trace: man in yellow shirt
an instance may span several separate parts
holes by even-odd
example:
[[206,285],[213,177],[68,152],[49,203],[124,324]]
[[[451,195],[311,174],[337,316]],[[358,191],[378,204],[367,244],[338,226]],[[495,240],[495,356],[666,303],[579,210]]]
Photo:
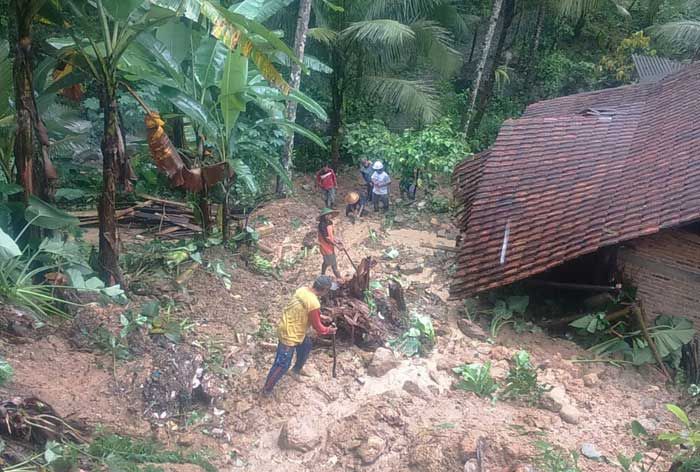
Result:
[[311,339],[305,335],[310,324],[319,335],[328,335],[336,333],[336,328],[331,326],[324,326],[321,322],[320,303],[319,298],[328,293],[332,285],[332,278],[321,274],[315,281],[311,288],[303,287],[298,289],[283,311],[283,315],[278,327],[278,334],[279,340],[275,360],[266,380],[263,390],[263,395],[267,396],[271,395],[273,388],[289,369],[294,352],[296,351],[296,360],[292,373],[299,375],[309,355],[311,348]]

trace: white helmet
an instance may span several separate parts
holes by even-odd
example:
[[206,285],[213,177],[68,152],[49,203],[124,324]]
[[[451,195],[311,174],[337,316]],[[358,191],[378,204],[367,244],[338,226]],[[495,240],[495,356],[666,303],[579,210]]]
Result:
[[375,170],[381,170],[383,169],[383,165],[381,161],[377,161],[373,164],[372,168]]

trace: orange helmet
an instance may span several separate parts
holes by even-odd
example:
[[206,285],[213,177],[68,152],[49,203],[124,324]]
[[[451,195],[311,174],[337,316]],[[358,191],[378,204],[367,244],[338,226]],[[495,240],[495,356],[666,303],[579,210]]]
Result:
[[346,195],[344,200],[346,204],[352,205],[358,202],[360,198],[359,194],[356,192],[351,192]]

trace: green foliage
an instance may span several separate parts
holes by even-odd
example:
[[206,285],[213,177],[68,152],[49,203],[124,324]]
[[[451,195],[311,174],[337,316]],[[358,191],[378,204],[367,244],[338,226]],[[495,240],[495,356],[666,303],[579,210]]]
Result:
[[544,441],[537,441],[534,443],[538,451],[535,461],[536,467],[543,472],[580,472],[578,465],[579,454],[574,451],[567,451],[560,447]]
[[[665,316],[657,317],[654,325],[648,328],[650,338],[654,340],[661,358],[676,368],[680,363],[682,347],[693,339],[695,331],[691,322],[685,318]],[[609,355],[617,353],[623,355],[625,359],[636,365],[656,362],[652,352],[640,329],[614,334],[610,333],[608,339],[593,346],[588,349],[597,356]]]
[[511,399],[524,402],[531,405],[534,405],[539,403],[544,393],[551,390],[551,386],[538,383],[538,377],[537,372],[531,363],[529,353],[521,350],[514,355],[512,360],[513,364],[509,370],[502,393],[498,396],[505,399]]
[[555,51],[542,58],[536,66],[535,73],[535,93],[542,99],[553,98],[591,89],[598,79],[598,73],[594,64],[585,60],[576,59],[561,51]]
[[471,364],[464,364],[453,368],[453,372],[457,373],[461,378],[456,388],[472,392],[481,397],[493,398],[498,388],[497,384],[490,374],[491,363],[487,362],[484,364],[475,363]]
[[525,312],[529,303],[529,296],[510,296],[503,300],[497,300],[494,306],[490,311],[492,316],[490,331],[491,339],[495,340],[497,337],[499,332],[505,325],[515,323],[514,315],[523,315]]
[[448,119],[443,119],[420,130],[406,130],[400,134],[392,133],[378,120],[348,124],[344,135],[343,148],[356,162],[365,157],[371,160],[383,160],[388,171],[395,179],[412,178],[415,170],[419,172],[419,188],[429,189],[435,186],[437,177],[449,175],[456,164],[469,155],[470,151],[463,138],[456,130],[456,126]]
[[605,77],[610,85],[619,85],[630,82],[634,69],[634,65],[631,57],[633,54],[656,55],[656,51],[651,48],[651,38],[645,35],[643,31],[639,31],[622,40],[620,44],[612,54],[603,56],[600,63],[600,67]]
[[601,331],[605,331],[610,328],[610,324],[606,317],[606,312],[598,312],[598,313],[586,315],[570,323],[569,326],[583,330],[590,334],[594,334]]
[[9,383],[13,375],[14,371],[12,367],[4,358],[0,356],[0,387],[2,387]]
[[397,338],[389,341],[390,346],[408,356],[425,355],[432,349],[435,339],[435,333],[431,319],[428,315],[422,315],[415,312],[411,318],[408,329]]

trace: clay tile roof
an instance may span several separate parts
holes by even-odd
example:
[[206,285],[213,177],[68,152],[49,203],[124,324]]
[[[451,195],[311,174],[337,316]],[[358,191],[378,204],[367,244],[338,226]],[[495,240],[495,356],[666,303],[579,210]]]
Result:
[[569,96],[531,105],[520,119],[505,122],[494,145],[486,152],[459,165],[454,172],[454,190],[461,207],[458,217],[461,234],[456,273],[451,292],[453,297],[463,297],[520,280],[601,248],[700,218],[700,118],[700,65],[693,65],[655,84],[642,84]]

